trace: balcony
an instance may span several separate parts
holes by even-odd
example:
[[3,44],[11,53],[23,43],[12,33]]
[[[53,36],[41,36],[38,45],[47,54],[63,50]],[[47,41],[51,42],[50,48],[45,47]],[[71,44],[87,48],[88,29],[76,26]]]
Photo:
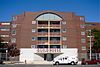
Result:
[[52,32],[51,31],[50,36],[60,36],[60,32]]
[[38,36],[48,36],[48,32],[38,32]]
[[59,48],[37,48],[37,53],[61,53],[61,49]]
[[40,45],[47,44],[48,44],[48,40],[40,40],[42,41],[39,40],[37,44],[42,44]]
[[60,40],[53,40],[55,41],[50,41],[50,44],[60,44]]
[[51,23],[50,28],[60,28],[60,24],[52,24]]

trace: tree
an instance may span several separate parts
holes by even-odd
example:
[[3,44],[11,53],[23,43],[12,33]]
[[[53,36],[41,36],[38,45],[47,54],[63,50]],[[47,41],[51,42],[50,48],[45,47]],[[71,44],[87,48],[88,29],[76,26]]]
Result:
[[6,50],[8,50],[8,55],[12,57],[17,56],[21,55],[20,54],[20,50],[18,48],[17,49],[15,44],[10,44],[12,45],[5,43],[3,43],[4,41],[2,37],[0,37],[0,52],[5,53],[6,53]]
[[13,57],[18,56],[20,55],[20,51],[18,48],[17,49],[15,44],[11,44],[8,48],[8,52],[9,56]]
[[94,41],[95,39],[94,43],[93,48],[95,51],[96,52],[100,52],[100,30],[93,29],[92,32],[92,33],[94,36]]

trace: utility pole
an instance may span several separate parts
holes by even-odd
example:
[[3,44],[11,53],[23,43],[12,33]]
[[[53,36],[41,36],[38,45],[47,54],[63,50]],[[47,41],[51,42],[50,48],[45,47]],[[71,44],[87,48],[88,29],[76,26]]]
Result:
[[91,55],[92,53],[91,46],[92,42],[91,44],[92,40],[91,40],[93,36],[91,34],[91,30],[87,30],[89,31],[89,36],[86,37],[89,37],[90,45],[89,46],[90,52],[89,56],[90,54],[90,61],[91,59]]

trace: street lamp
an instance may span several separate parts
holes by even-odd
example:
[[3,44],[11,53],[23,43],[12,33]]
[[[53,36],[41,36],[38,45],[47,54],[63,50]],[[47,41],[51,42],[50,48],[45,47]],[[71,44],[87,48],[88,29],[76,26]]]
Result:
[[89,48],[90,46],[89,50],[90,48],[90,61],[91,59],[91,55],[92,53],[91,48],[92,40],[91,40],[93,36],[91,34],[91,30],[86,30],[90,32],[89,33],[90,35],[86,37],[89,37],[90,44]]

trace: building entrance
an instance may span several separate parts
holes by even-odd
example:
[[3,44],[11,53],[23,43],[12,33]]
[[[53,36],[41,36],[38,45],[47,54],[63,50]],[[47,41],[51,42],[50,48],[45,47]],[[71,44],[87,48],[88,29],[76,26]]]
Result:
[[44,54],[44,60],[51,61],[53,60],[54,56],[54,54]]

